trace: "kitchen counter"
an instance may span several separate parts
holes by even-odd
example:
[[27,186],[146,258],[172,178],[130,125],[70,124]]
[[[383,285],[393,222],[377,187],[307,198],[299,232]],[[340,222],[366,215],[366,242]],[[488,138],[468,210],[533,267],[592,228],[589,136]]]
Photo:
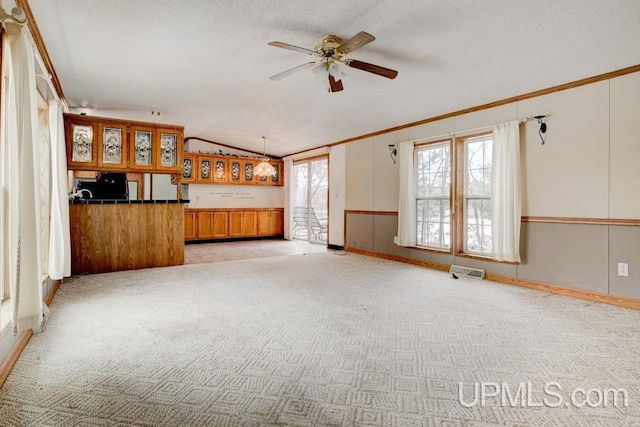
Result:
[[184,264],[184,204],[188,200],[123,200],[87,199],[85,200],[70,200],[69,210],[70,214],[72,260],[72,274],[98,273]]

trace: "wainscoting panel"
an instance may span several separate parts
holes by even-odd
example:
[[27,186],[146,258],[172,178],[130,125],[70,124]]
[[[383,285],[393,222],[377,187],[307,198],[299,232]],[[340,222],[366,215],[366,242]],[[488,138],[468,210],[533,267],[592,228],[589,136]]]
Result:
[[518,265],[517,274],[518,278],[607,294],[608,290],[608,225],[542,223],[522,222],[521,249],[522,264]]
[[374,251],[381,253],[404,257],[409,257],[410,255],[408,248],[401,247],[394,244],[394,238],[397,234],[398,224],[398,219],[397,215],[371,215],[374,219]]
[[[609,226],[609,293],[612,294],[630,298],[640,299],[640,248],[638,244],[640,241],[640,227],[626,226]],[[618,276],[617,271],[617,264],[621,262],[627,263],[629,276],[625,277]]]
[[347,247],[369,251],[374,251],[374,215],[353,213],[346,215],[345,225],[346,229],[345,247]]

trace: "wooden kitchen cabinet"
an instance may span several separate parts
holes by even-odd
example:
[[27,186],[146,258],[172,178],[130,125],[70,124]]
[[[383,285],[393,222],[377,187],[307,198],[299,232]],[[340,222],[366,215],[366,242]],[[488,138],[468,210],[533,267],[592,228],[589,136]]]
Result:
[[66,113],[64,117],[67,152],[67,165],[69,170],[118,171],[180,174],[184,168],[183,160],[184,148],[183,127],[170,125],[97,117]]
[[96,170],[97,166],[98,152],[98,145],[97,141],[98,131],[98,125],[93,121],[87,119],[83,116],[79,116],[65,121],[65,127],[68,169],[73,170]]
[[193,209],[185,209],[185,240],[191,241],[196,240],[206,240],[267,237],[272,236],[280,238],[283,234],[283,208],[195,208]]
[[98,144],[97,163],[98,167],[107,170],[116,170],[126,169],[128,165],[127,129],[126,125],[115,123],[99,123],[97,136]]
[[229,237],[240,237],[257,236],[257,215],[256,211],[229,211]]
[[258,228],[257,233],[259,236],[272,235],[283,235],[283,210],[264,210],[258,212]]
[[195,212],[185,212],[184,215],[185,240],[194,240],[197,236],[197,221]]
[[213,211],[197,212],[197,239],[211,239],[228,237],[228,212]]

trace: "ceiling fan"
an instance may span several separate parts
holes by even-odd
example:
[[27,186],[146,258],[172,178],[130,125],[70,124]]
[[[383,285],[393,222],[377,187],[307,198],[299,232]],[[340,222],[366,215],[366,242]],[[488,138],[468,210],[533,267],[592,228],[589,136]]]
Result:
[[277,41],[269,42],[268,45],[304,53],[318,58],[313,62],[309,62],[282,72],[271,77],[272,80],[279,80],[303,69],[313,68],[314,73],[328,76],[329,88],[330,93],[344,90],[341,79],[344,74],[341,64],[392,79],[396,78],[398,71],[376,65],[344,57],[347,54],[375,40],[374,36],[365,32],[360,32],[346,41],[334,35],[326,35],[313,50]]

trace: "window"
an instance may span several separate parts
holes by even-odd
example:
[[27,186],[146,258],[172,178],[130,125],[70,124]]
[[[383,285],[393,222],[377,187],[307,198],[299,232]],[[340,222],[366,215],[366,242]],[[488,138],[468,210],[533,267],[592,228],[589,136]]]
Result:
[[[424,248],[491,257],[493,252],[491,227],[492,209],[492,156],[493,134],[482,135],[435,142],[417,146],[415,150],[416,197],[416,219],[417,245]],[[456,147],[455,156],[452,148]]]
[[417,245],[437,249],[451,249],[451,204],[450,200],[451,192],[451,173],[450,142],[444,142],[421,147],[416,150],[417,194],[416,200],[417,214]]
[[492,135],[486,135],[481,137],[467,139],[463,141],[464,147],[464,200],[463,204],[464,230],[464,252],[490,256],[493,251],[491,229],[492,203],[491,197],[492,191]]

